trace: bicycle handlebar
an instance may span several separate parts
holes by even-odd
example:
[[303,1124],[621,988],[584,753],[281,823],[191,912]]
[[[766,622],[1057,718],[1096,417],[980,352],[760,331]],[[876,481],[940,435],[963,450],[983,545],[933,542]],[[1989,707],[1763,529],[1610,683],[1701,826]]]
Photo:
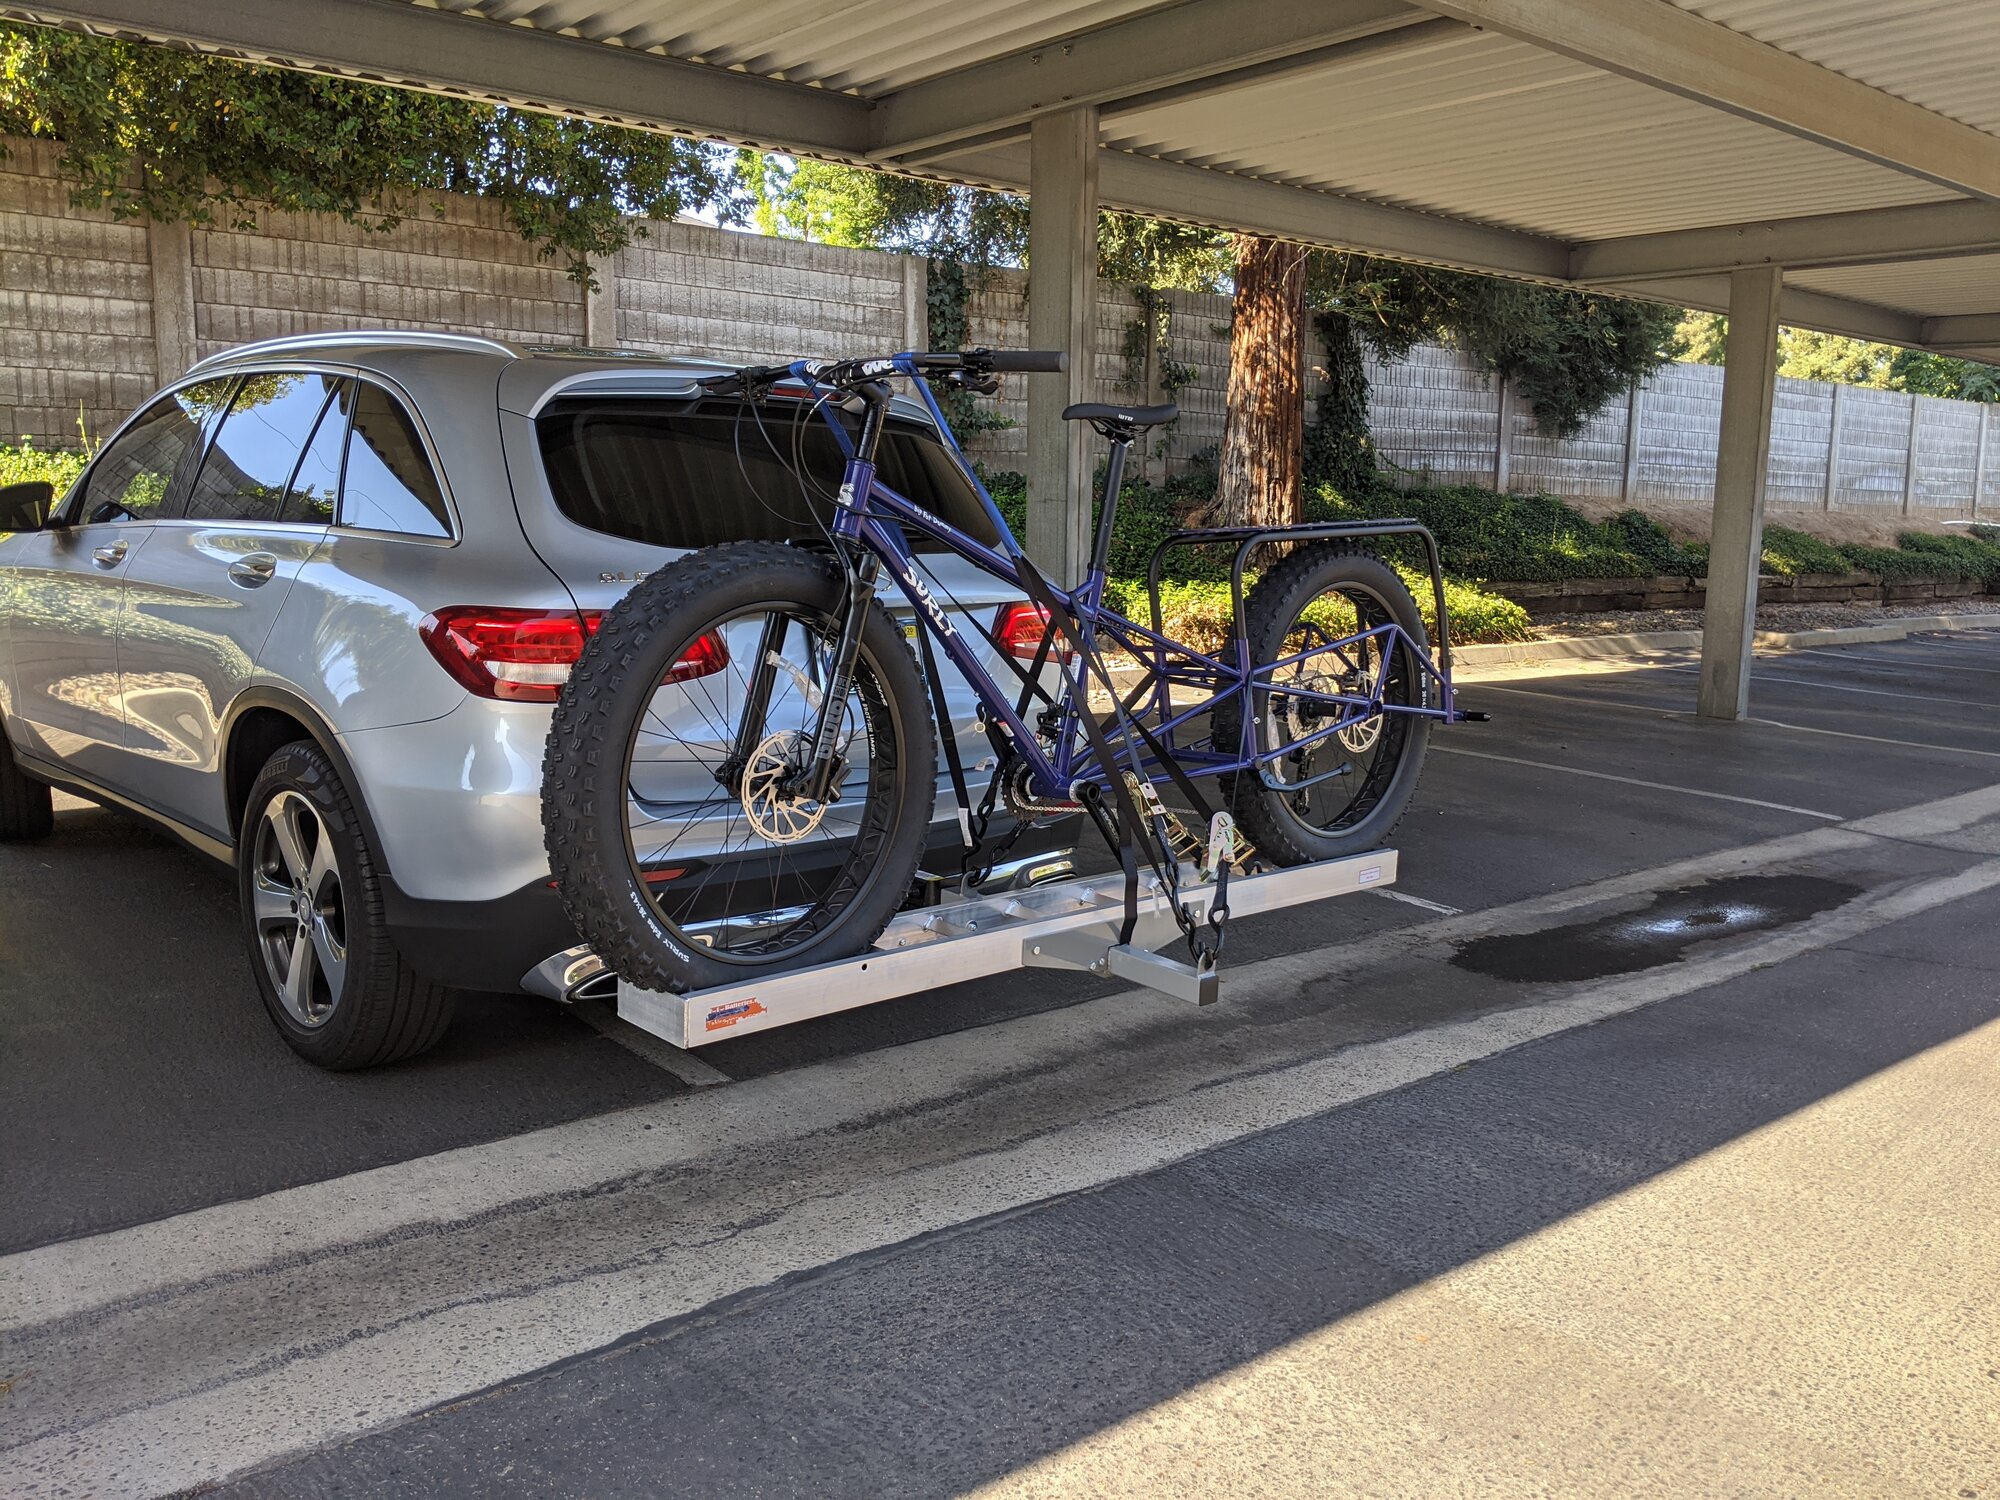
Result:
[[984,351],[986,367],[996,373],[1066,373],[1068,369],[1068,356],[1065,350],[1017,350],[1013,351]]
[[959,352],[916,352],[884,358],[855,359],[833,362],[803,360],[784,365],[748,367],[703,378],[695,383],[716,392],[752,390],[769,387],[787,380],[804,380],[831,386],[855,385],[893,375],[951,374],[958,371],[975,379],[1003,373],[1065,373],[1069,365],[1066,351],[992,350],[981,348]]

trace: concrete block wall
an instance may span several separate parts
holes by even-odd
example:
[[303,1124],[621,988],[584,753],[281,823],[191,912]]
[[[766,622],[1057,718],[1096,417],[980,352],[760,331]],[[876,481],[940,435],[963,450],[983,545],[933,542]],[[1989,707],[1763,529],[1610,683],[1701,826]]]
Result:
[[197,358],[240,343],[287,334],[364,326],[477,332],[526,343],[575,344],[583,337],[583,292],[557,259],[544,259],[508,225],[497,206],[476,200],[440,199],[418,208],[393,231],[372,230],[328,215],[304,216],[257,210],[248,229],[216,225],[192,233],[195,343]]
[[[1575,437],[1557,440],[1539,434],[1531,410],[1467,357],[1449,349],[1423,348],[1388,368],[1370,360],[1371,420],[1379,452],[1411,482],[1474,483],[1508,490],[1622,502],[1641,508],[1705,507],[1712,503],[1723,372],[1719,367],[1680,363],[1654,373],[1627,402],[1615,402],[1591,418]],[[1766,504],[1772,513],[1796,517],[1817,510],[1877,519],[1945,520],[2000,516],[2000,405],[1947,400],[1898,392],[1779,378],[1775,401]]]
[[[481,332],[529,344],[593,343],[750,362],[803,353],[843,355],[926,344],[926,264],[914,257],[763,238],[692,223],[648,224],[646,235],[595,268],[600,288],[592,295],[509,227],[497,207],[474,199],[428,201],[391,232],[375,232],[328,217],[256,212],[248,228],[121,223],[99,208],[72,206],[50,143],[8,138],[0,167],[0,440],[74,445],[78,415],[97,438],[195,358],[235,343],[301,331],[380,326]],[[1463,354],[1423,347],[1391,366],[1370,359],[1371,417],[1380,454],[1412,480],[1479,484],[1660,508],[1707,505],[1712,497],[1722,370],[1685,364],[1660,371],[1629,401],[1612,403],[1569,440],[1543,438],[1525,404]],[[1817,509],[1881,518],[2000,517],[2000,407],[1781,379],[1777,396],[1768,500],[1774,513],[1798,515]],[[1230,303],[1226,297],[1168,291],[1164,356],[1195,371],[1176,393],[1182,417],[1150,444],[1139,471],[1157,479],[1219,446],[1222,435]],[[1101,283],[1090,393],[1100,399],[1161,400],[1160,360],[1131,357],[1127,331],[1145,315],[1131,288]],[[968,306],[970,343],[1025,347],[1027,275],[1003,268],[983,277]],[[1024,467],[1025,377],[1008,377],[994,410],[1014,425],[973,436],[967,447],[992,469]],[[1323,356],[1311,338],[1301,355],[1309,367]]]
[[[1132,287],[1100,281],[1090,390],[1092,399],[1128,400],[1140,405],[1175,398],[1183,413],[1171,428],[1156,434],[1145,460],[1154,479],[1186,466],[1221,442],[1227,367],[1229,298],[1178,291],[1163,293],[1167,309],[1163,354],[1176,363],[1194,366],[1195,382],[1172,393],[1160,386],[1156,359],[1152,388],[1148,389],[1143,352],[1137,362],[1128,351],[1128,329],[1145,321],[1145,312]],[[967,345],[1024,348],[1027,342],[1027,274],[1016,269],[990,270],[969,293]],[[1025,466],[1026,376],[1005,378],[1000,397],[984,405],[1012,425],[975,435],[967,444],[969,453],[992,470],[1019,470]]]
[[615,257],[617,342],[623,347],[689,353],[740,363],[766,362],[775,356],[816,354],[844,357],[902,349],[922,340],[925,279],[924,261],[914,257],[765,238],[692,223],[656,224]]
[[156,387],[151,271],[145,225],[115,221],[107,211],[72,206],[68,189],[55,175],[57,148],[46,142],[8,138],[0,169],[0,443],[28,437],[41,447],[77,445],[79,415],[92,436],[104,434]]

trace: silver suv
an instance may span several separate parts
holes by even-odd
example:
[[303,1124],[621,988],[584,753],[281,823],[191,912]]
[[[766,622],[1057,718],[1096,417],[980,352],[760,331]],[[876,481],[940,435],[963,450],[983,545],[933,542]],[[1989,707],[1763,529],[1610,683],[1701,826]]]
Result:
[[[591,968],[553,889],[543,842],[541,770],[552,702],[599,615],[647,572],[686,549],[745,537],[813,544],[840,473],[837,442],[822,421],[797,424],[698,392],[691,378],[722,368],[706,361],[520,347],[476,337],[384,332],[305,336],[243,347],[206,360],[123,424],[60,503],[41,486],[0,493],[0,839],[40,838],[52,830],[51,785],[141,813],[236,869],[254,976],[270,1014],[295,1050],[324,1067],[351,1068],[408,1057],[439,1039],[459,989],[536,988],[559,997]],[[977,535],[987,529],[970,486],[920,409],[899,406],[883,462],[888,482]],[[933,584],[1002,649],[1039,640],[1025,602],[953,557],[933,556]],[[987,884],[1067,874],[1068,828],[1032,829]],[[992,762],[971,692],[947,664],[942,689],[968,773]],[[931,869],[956,875],[962,848],[955,799],[941,764]],[[794,442],[826,493],[793,477],[786,447]]]

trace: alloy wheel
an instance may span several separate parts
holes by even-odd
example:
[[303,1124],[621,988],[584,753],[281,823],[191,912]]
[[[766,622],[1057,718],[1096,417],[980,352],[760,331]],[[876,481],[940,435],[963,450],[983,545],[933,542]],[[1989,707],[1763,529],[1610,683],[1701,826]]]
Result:
[[299,793],[286,790],[269,800],[260,818],[253,850],[252,901],[259,951],[274,989],[289,1016],[302,1027],[317,1028],[331,1017],[343,990],[348,958],[344,893],[330,835],[315,807]]

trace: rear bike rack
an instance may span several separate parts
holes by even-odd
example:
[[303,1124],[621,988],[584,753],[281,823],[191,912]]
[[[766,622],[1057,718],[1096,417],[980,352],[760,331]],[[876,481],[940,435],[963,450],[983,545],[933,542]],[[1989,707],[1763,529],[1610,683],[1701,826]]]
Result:
[[[1124,915],[1125,877],[1122,871],[1037,886],[1018,892],[959,900],[899,914],[869,951],[846,959],[683,995],[658,993],[618,980],[618,1017],[682,1049],[695,1047],[1026,967],[1065,968],[1125,980],[1203,1006],[1220,998],[1218,975],[1151,950],[1180,938],[1180,925],[1157,876],[1140,878],[1138,921],[1130,945],[1117,941]],[[1229,880],[1227,894],[1230,920],[1395,883],[1397,851],[1381,850]],[[1184,865],[1179,898],[1196,919],[1206,919],[1216,888]]]

